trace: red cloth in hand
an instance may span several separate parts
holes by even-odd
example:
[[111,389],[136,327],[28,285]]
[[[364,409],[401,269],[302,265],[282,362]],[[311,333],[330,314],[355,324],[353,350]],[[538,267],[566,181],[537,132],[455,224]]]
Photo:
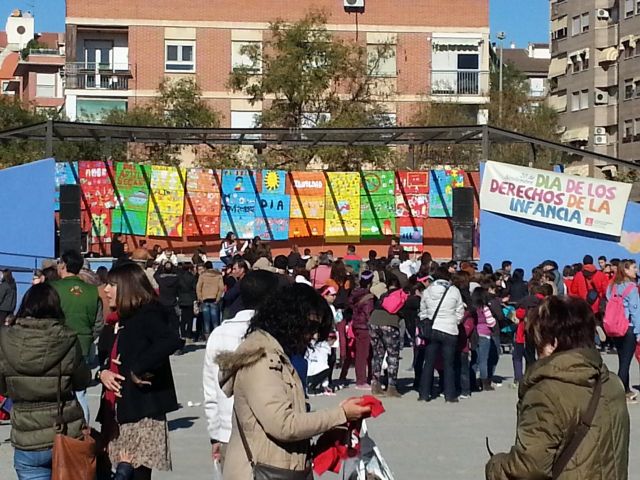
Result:
[[[357,456],[360,452],[360,445],[359,440],[362,421],[361,420],[354,422],[349,422],[346,429],[343,427],[330,430],[321,435],[314,448],[314,455],[313,468],[316,474],[321,475],[328,471],[335,473],[339,473],[343,460]],[[375,397],[369,395],[365,395],[360,398],[359,405],[364,406],[368,406],[372,409],[368,417],[377,417],[382,414],[385,410],[381,401]]]

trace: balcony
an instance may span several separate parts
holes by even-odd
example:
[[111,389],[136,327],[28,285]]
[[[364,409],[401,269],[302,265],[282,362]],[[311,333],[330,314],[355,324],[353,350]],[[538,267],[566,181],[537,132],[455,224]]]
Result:
[[71,89],[120,90],[129,90],[129,80],[132,76],[130,66],[126,64],[108,64],[84,62],[66,63],[64,75],[66,83],[66,88]]
[[614,105],[594,105],[594,124],[598,126],[612,126],[617,125],[618,121],[617,110],[617,105],[613,104]]
[[483,95],[488,92],[489,76],[489,72],[485,71],[463,70],[452,70],[448,71],[432,71],[431,78],[431,94],[435,96],[474,96]]
[[606,69],[596,65],[594,68],[595,72],[594,79],[594,88],[605,89],[618,85],[617,64],[612,64]]
[[595,27],[595,48],[602,49],[609,47],[615,46],[617,49],[618,43],[618,25],[612,25],[605,27]]

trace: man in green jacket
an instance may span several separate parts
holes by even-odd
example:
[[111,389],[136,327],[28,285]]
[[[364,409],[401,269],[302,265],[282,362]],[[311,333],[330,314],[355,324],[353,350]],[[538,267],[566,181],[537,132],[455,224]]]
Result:
[[[61,257],[57,266],[58,273],[61,279],[51,283],[60,296],[62,309],[65,315],[65,324],[77,333],[84,358],[88,363],[92,343],[99,335],[103,325],[102,305],[98,293],[97,287],[84,282],[78,275],[84,264],[84,259],[78,251],[67,251]],[[86,396],[86,390],[76,392],[77,398],[83,409],[86,421],[90,423],[88,402]]]

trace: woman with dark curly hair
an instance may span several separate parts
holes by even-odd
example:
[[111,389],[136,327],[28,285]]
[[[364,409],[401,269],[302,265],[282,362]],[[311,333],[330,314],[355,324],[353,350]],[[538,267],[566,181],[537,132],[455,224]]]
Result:
[[[359,419],[369,414],[370,408],[359,406],[358,399],[350,399],[331,409],[307,413],[303,385],[289,359],[296,355],[304,355],[312,339],[325,340],[332,328],[332,316],[327,302],[312,288],[303,284],[293,284],[280,290],[265,301],[251,321],[246,338],[236,351],[221,354],[216,358],[220,368],[219,383],[227,396],[234,395],[233,427],[225,461],[224,478],[228,480],[252,480],[252,464],[268,465],[272,468],[296,472],[302,478],[313,479],[309,444],[311,438],[346,422]],[[246,446],[241,437],[246,437]]]

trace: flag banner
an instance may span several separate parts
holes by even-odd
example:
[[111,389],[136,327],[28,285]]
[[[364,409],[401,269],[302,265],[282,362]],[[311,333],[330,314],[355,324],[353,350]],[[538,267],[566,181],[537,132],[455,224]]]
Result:
[[215,215],[197,214],[199,215],[187,214],[186,213],[184,223],[184,233],[188,236],[197,236],[218,235],[220,232],[220,214]]
[[96,208],[91,210],[91,231],[90,236],[92,244],[105,244],[111,242],[111,210],[104,208],[100,209]]
[[630,184],[577,176],[488,161],[485,166],[480,195],[480,205],[483,210],[554,225],[609,235],[617,237],[621,235],[623,221],[632,185]]
[[431,171],[429,189],[429,209],[428,216],[437,218],[445,218],[452,217],[453,188],[464,187],[464,171],[456,168],[444,167],[444,168]]
[[288,172],[289,180],[287,187],[288,193],[292,196],[299,196],[303,197],[310,196],[314,197],[325,196],[325,192],[326,180],[324,172],[298,171],[300,172]]
[[361,237],[371,239],[379,239],[385,236],[394,235],[396,230],[396,219],[393,217],[383,219],[367,218],[361,218],[361,229],[360,233]]
[[260,236],[261,239],[270,241],[287,240],[289,237],[289,218],[270,218],[256,217],[254,224],[254,236]]
[[429,175],[429,171],[399,171],[397,173],[396,194],[405,194],[409,195],[414,194],[428,194],[430,188]]
[[399,236],[401,245],[423,245],[424,229],[422,224],[414,226],[399,226]]
[[81,203],[81,208],[93,210],[98,209],[109,209],[115,207],[114,190],[112,182],[112,178],[114,174],[112,165],[110,161],[80,161],[78,164],[80,185],[82,190]]
[[291,198],[290,217],[292,219],[324,219],[325,213],[325,196],[320,196],[316,197],[312,196],[299,196]]
[[187,172],[187,191],[185,201],[185,207],[184,234],[187,236],[195,236],[214,235],[219,234],[221,206],[221,198],[218,171],[211,169],[189,169]]
[[231,214],[226,210],[224,208],[221,215],[220,232],[221,237],[225,237],[228,232],[232,232],[240,239],[252,239],[255,235],[255,231],[254,227],[256,219],[254,215],[245,215],[247,216]]
[[147,227],[147,235],[151,236],[168,237],[182,237],[183,231],[183,213],[159,212],[150,207],[148,214]]
[[146,234],[147,218],[147,211],[129,210],[124,210],[117,208],[112,211],[112,232],[128,235],[140,235],[142,236]]
[[122,163],[120,162],[116,164],[115,173],[115,187],[116,200],[115,204],[116,208],[123,208],[127,211],[142,211],[147,212],[149,200],[149,186],[151,179],[151,167],[132,163]]
[[429,217],[429,196],[426,194],[407,194],[405,195],[399,195],[395,197],[396,205],[396,211],[395,213],[398,218],[419,218],[424,219]]
[[391,171],[363,171],[361,174],[361,196],[374,195],[394,195],[396,182],[395,172]]
[[222,170],[221,186],[223,194],[240,193],[251,193],[255,195],[256,191],[256,180],[252,171],[244,169]]
[[324,235],[324,219],[300,219],[292,218],[289,222],[289,238],[299,238],[320,236]]
[[267,218],[289,218],[290,212],[290,199],[289,195],[267,194],[259,194],[256,207],[256,217]]

